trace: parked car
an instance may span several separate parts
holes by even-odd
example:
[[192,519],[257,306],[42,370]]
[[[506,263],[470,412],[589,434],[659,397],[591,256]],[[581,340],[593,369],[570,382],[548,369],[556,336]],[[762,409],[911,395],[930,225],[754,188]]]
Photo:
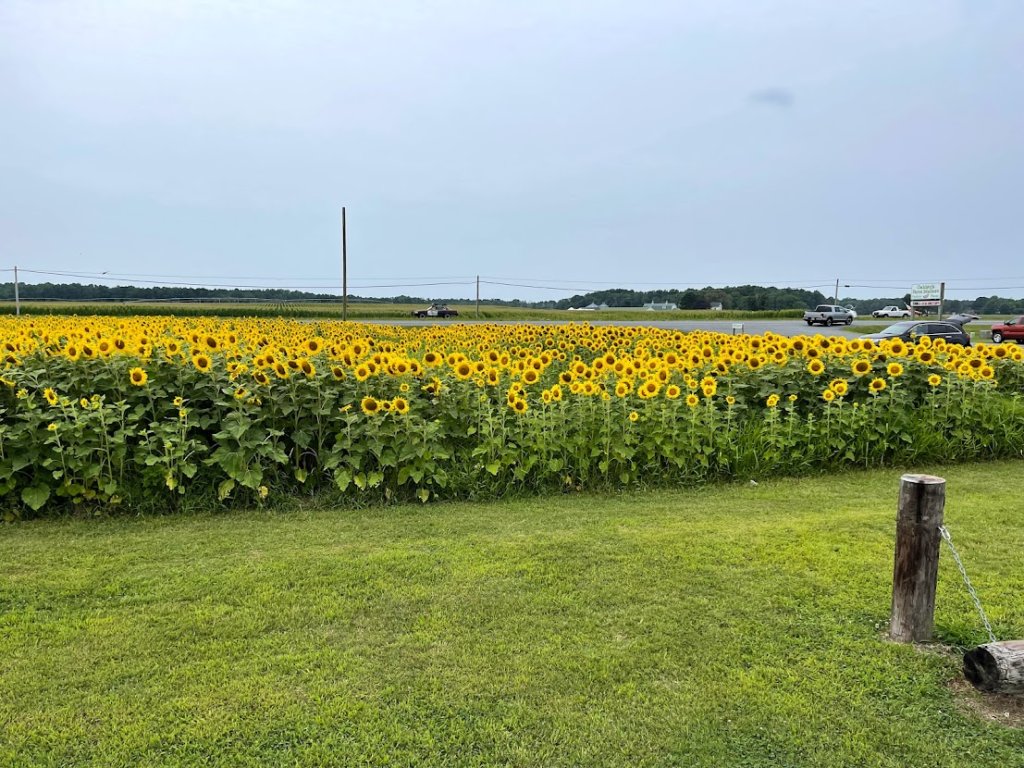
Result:
[[434,303],[429,308],[421,310],[413,310],[412,315],[419,318],[435,317],[442,318],[458,317],[458,311],[450,308],[447,305],[439,303]]
[[815,309],[805,312],[802,319],[810,326],[816,324],[820,324],[826,326],[831,326],[835,324],[842,324],[849,325],[853,322],[854,316],[851,312],[844,307],[836,305],[818,305]]
[[851,306],[846,306],[845,309],[852,315],[853,319],[857,319],[858,315],[857,311]]
[[971,345],[970,334],[965,331],[962,326],[945,321],[911,320],[906,320],[894,324],[877,333],[866,335],[861,338],[877,341],[898,338],[907,342],[914,342],[923,336],[927,336],[932,339],[944,338],[947,342],[967,346]]
[[911,311],[905,308],[901,308],[895,305],[891,305],[872,312],[872,317],[879,318],[885,317],[890,318],[907,318],[911,317]]
[[1013,340],[1019,343],[1024,343],[1024,315],[991,325],[991,335],[993,343],[1001,343],[1005,340]]

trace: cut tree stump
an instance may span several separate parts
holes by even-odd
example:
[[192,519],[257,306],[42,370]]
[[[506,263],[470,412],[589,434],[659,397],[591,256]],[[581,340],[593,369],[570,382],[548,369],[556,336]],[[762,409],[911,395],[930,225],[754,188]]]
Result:
[[984,644],[964,654],[964,673],[967,680],[979,690],[992,693],[1024,695],[1024,640],[1014,640]]

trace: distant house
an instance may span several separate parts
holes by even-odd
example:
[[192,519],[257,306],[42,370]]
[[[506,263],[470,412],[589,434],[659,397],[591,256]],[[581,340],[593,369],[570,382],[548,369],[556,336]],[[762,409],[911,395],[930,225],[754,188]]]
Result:
[[586,306],[578,308],[579,310],[586,311],[591,311],[606,310],[610,308],[605,302],[599,305],[595,303],[592,303]]
[[650,311],[660,311],[677,310],[678,308],[676,304],[671,302],[650,302],[643,305],[643,309]]
[[722,302],[710,302],[709,309],[713,311],[723,311],[723,306]]

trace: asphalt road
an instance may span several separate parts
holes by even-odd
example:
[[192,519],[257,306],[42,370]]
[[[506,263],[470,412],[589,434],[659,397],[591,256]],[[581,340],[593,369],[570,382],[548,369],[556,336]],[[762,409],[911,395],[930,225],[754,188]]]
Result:
[[[684,331],[707,330],[728,334],[736,332],[758,335],[770,332],[786,336],[817,333],[854,338],[864,334],[863,330],[858,330],[858,320],[850,326],[836,326],[828,327],[818,326],[808,327],[804,321],[784,319],[764,320],[687,320],[673,321],[611,320],[587,317],[572,320],[576,322],[586,321],[595,326],[642,326]],[[472,319],[440,320],[409,319],[369,321],[384,324],[410,326],[490,323],[495,324],[518,324],[561,325],[573,321],[539,320],[477,321]],[[742,325],[742,331],[734,331],[734,325]],[[882,321],[871,321],[870,325],[877,326]]]

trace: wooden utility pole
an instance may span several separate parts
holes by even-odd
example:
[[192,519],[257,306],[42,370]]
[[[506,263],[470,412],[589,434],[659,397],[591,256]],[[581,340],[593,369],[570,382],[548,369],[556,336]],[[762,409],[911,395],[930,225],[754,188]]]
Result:
[[346,209],[343,205],[342,210],[342,227],[341,231],[342,237],[342,261],[343,295],[343,321],[347,320],[347,242],[346,219]]
[[480,279],[479,274],[476,278],[476,318],[479,319],[480,315]]
[[899,497],[895,549],[890,637],[897,642],[923,642],[931,639],[934,623],[934,609],[945,496],[945,482],[943,478],[927,475],[906,474],[902,476]]
[[834,304],[838,305],[838,290],[840,281],[837,277],[834,295]]
[[18,267],[14,265],[14,293],[16,316],[20,316],[20,305],[19,290]]

